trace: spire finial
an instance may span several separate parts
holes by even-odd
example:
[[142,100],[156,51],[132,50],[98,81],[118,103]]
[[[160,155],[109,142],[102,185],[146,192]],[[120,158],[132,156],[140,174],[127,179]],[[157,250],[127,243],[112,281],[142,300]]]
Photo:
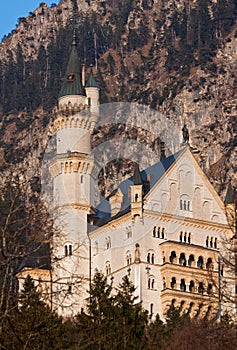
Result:
[[75,26],[73,30],[73,35],[72,46],[76,46],[76,31]]

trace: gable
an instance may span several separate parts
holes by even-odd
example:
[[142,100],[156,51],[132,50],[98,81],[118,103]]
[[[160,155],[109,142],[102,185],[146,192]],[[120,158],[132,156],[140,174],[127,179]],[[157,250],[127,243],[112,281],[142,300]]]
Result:
[[176,160],[157,182],[145,198],[144,207],[146,209],[159,212],[163,212],[174,215],[189,217],[212,222],[226,224],[226,218],[224,205],[204,173],[195,160],[188,147],[186,147],[184,152],[180,153]]

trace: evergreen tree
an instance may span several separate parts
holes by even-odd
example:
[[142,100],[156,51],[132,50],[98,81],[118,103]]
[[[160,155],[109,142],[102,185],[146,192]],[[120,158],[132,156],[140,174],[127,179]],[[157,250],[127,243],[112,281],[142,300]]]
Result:
[[7,348],[12,349],[25,349],[34,350],[38,349],[47,350],[52,349],[56,350],[69,349],[73,349],[73,343],[70,336],[68,337],[66,326],[63,324],[62,319],[45,304],[41,299],[40,293],[36,289],[30,276],[28,276],[25,281],[23,290],[19,298],[19,306],[18,311],[11,315],[8,319],[8,326],[12,333],[12,337],[3,340],[8,341]]
[[117,293],[115,297],[116,314],[117,328],[117,336],[120,340],[119,349],[139,349],[141,343],[143,339],[145,332],[145,327],[147,323],[148,318],[147,311],[143,310],[141,303],[136,303],[137,296],[134,296],[135,291],[135,287],[131,281],[130,282],[128,276],[124,276],[122,280],[117,289]]

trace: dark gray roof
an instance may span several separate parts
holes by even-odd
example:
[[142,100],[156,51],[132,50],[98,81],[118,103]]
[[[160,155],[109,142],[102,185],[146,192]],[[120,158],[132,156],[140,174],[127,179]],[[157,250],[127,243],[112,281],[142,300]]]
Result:
[[86,87],[94,87],[99,88],[99,87],[93,75],[93,74],[92,70],[91,70],[89,78],[86,84]]
[[46,269],[50,269],[51,267],[50,254],[50,243],[34,242],[29,249],[25,257],[22,261],[18,269],[19,271],[23,269],[24,267],[33,268]]
[[[116,216],[111,217],[111,210],[109,201],[109,197],[114,194],[112,193],[99,204],[96,208],[96,215],[94,216],[95,222],[95,226],[101,226],[107,222],[120,216],[123,215],[130,210],[131,206],[129,191],[130,186],[134,184],[133,181],[133,176],[122,182],[118,186],[123,194],[123,200],[120,211]],[[185,148],[178,152],[166,158],[144,170],[140,172],[141,180],[143,184],[143,196],[147,195],[152,189],[159,180],[168,170],[171,166],[183,152],[184,152]],[[114,193],[117,191],[115,189]]]
[[84,88],[82,87],[81,76],[81,67],[79,58],[77,52],[76,47],[75,38],[74,38],[71,52],[68,64],[64,78],[64,81],[61,89],[59,95],[59,97],[70,95],[85,95]]
[[229,182],[226,195],[224,202],[224,204],[233,204],[235,200],[234,195],[235,195],[234,190],[231,184],[231,182]]
[[140,171],[139,169],[139,165],[137,164],[136,164],[133,176],[132,181],[134,185],[141,185],[143,184]]

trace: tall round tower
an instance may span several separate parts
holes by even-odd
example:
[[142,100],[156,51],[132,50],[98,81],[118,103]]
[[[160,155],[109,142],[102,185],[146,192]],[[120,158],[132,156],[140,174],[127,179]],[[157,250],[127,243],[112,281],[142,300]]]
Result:
[[78,312],[83,305],[83,301],[87,295],[89,275],[89,251],[87,231],[87,215],[93,212],[94,199],[93,190],[95,186],[93,177],[94,161],[91,151],[90,135],[96,122],[96,114],[92,109],[92,105],[88,103],[88,97],[82,85],[80,63],[76,48],[75,38],[74,37],[71,52],[63,84],[59,95],[58,104],[54,111],[54,133],[56,140],[56,154],[50,165],[50,172],[53,178],[54,218],[56,231],[58,231],[53,240],[52,254],[53,302],[60,314],[67,315]]

